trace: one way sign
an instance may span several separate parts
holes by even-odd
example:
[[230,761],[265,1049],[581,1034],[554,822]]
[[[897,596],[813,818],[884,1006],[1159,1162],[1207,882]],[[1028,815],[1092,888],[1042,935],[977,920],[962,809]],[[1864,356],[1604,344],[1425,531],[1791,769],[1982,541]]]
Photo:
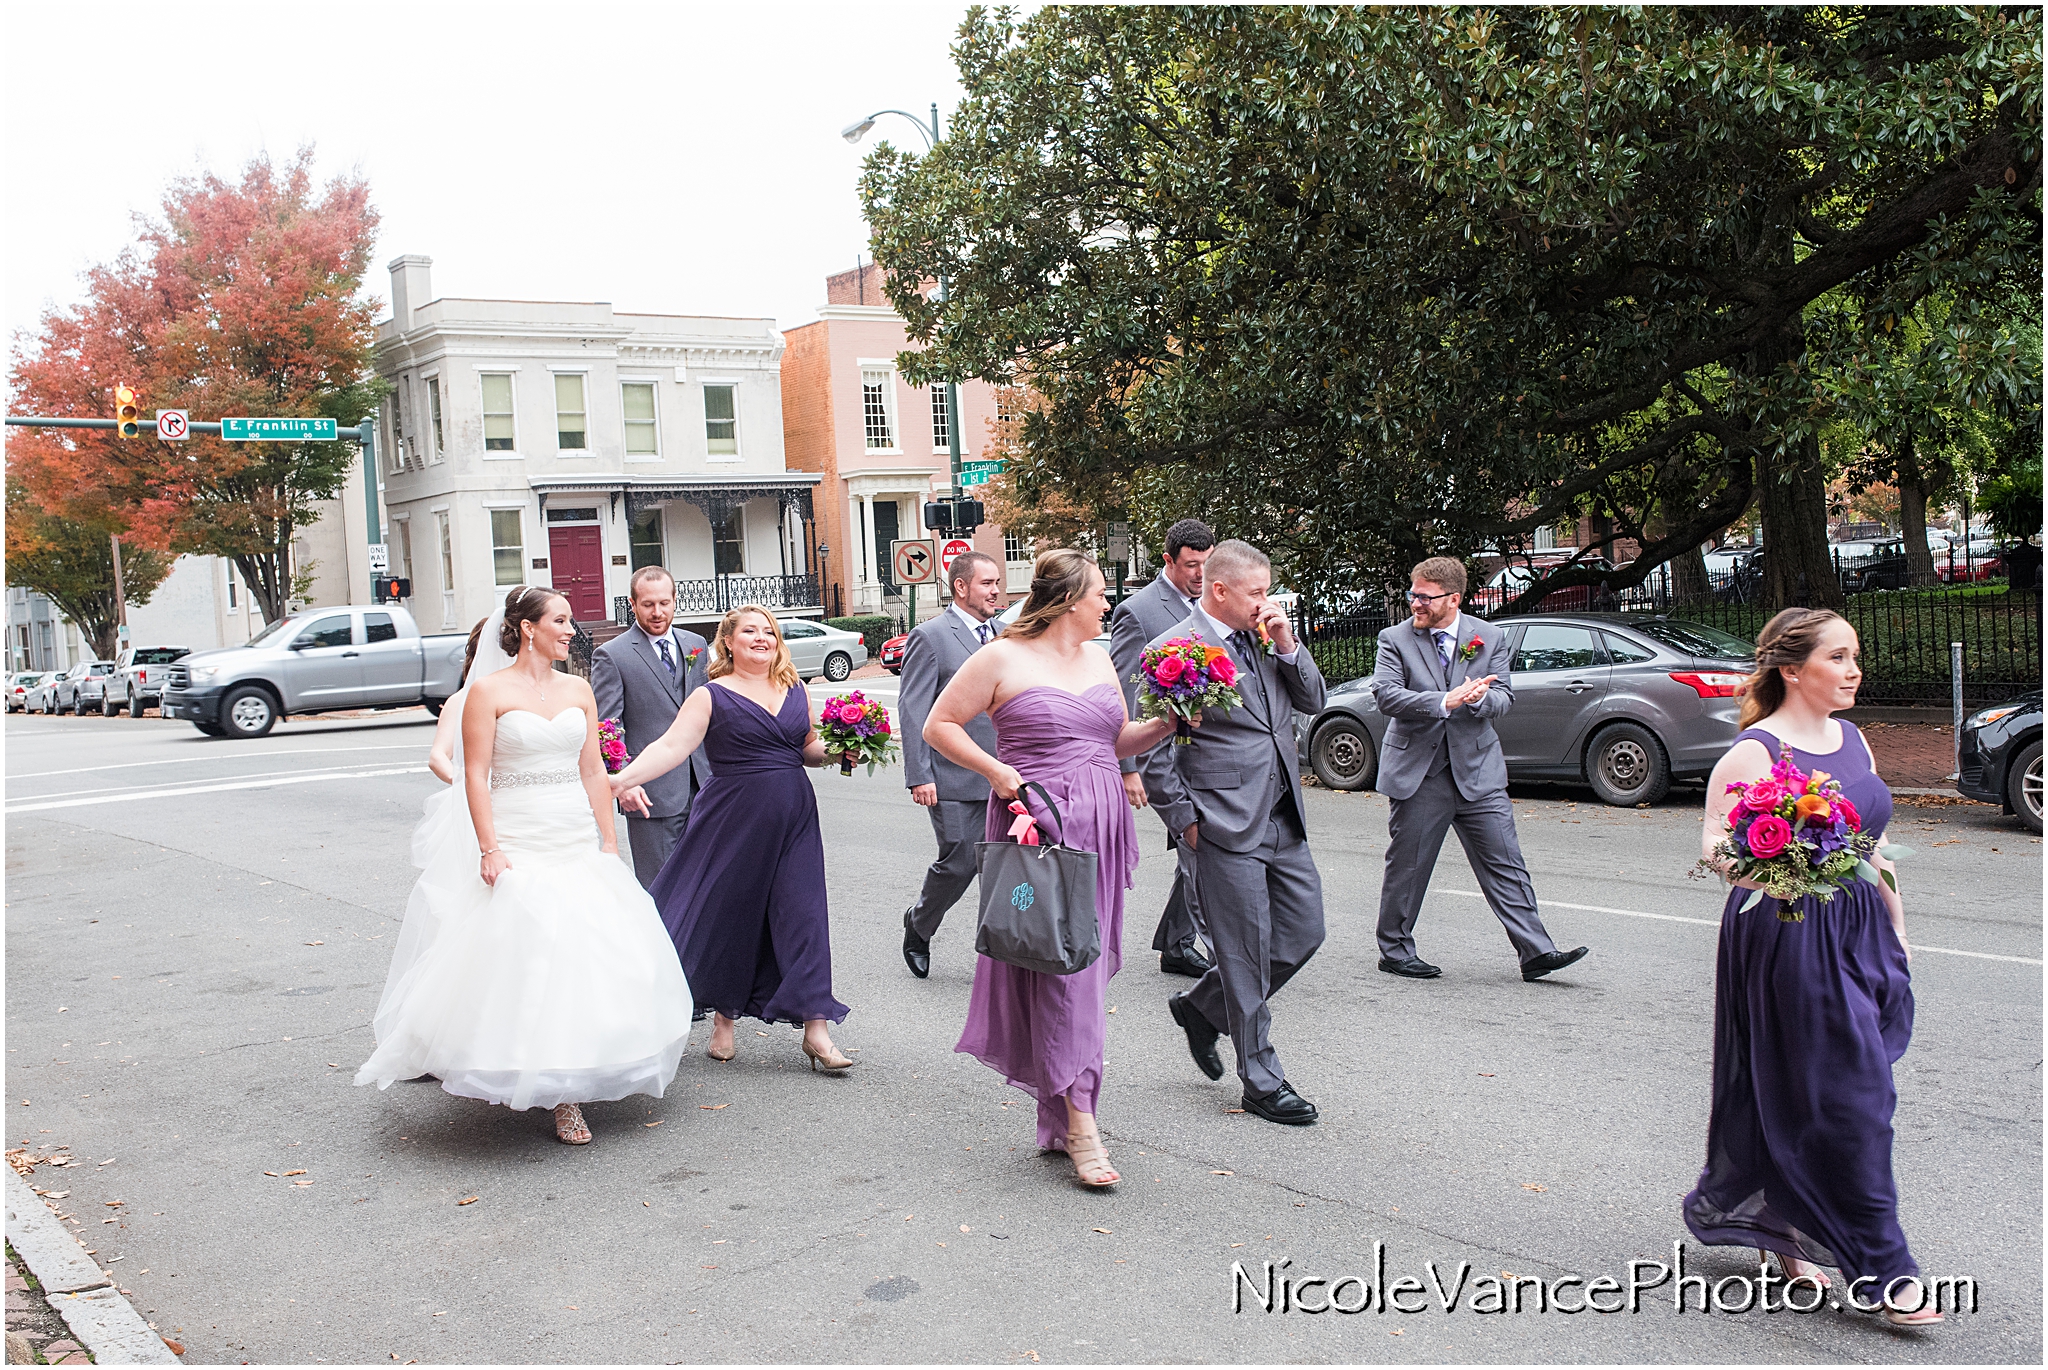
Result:
[[933,584],[937,578],[937,556],[934,541],[930,539],[897,540],[892,543],[892,562],[895,581],[901,585]]

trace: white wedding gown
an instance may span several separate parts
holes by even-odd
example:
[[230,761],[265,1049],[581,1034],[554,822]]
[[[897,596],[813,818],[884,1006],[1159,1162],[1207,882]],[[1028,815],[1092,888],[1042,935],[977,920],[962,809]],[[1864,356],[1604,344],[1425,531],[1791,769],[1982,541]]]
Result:
[[676,1071],[690,1031],[694,1005],[676,953],[653,903],[621,859],[602,852],[588,797],[576,772],[589,722],[580,706],[548,718],[528,710],[512,710],[497,719],[491,798],[497,840],[511,864],[494,886],[484,885],[461,782],[430,798],[413,846],[421,869],[373,1024],[378,1046],[354,1081],[386,1088],[393,1082],[431,1073],[449,1093],[523,1109],[663,1093]]

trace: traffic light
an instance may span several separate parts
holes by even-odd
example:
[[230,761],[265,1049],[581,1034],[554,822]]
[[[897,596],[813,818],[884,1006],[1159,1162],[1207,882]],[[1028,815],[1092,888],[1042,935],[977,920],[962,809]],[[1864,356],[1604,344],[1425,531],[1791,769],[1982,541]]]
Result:
[[959,534],[973,533],[985,520],[985,510],[981,501],[967,498],[947,498],[927,502],[923,507],[924,524],[929,531]]
[[129,438],[137,436],[139,432],[139,410],[137,392],[127,385],[117,385],[114,394],[116,406],[117,432],[120,437]]
[[379,602],[409,598],[411,591],[409,579],[392,577],[381,577],[373,579],[373,598]]

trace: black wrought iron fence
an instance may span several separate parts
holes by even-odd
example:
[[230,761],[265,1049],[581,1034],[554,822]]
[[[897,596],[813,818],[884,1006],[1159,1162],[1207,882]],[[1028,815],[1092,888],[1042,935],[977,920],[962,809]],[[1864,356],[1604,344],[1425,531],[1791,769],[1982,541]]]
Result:
[[[680,614],[723,613],[736,606],[750,603],[773,609],[821,609],[822,603],[817,577],[807,574],[788,575],[748,576],[733,575],[675,581],[676,611]],[[632,623],[631,602],[627,596],[613,596],[614,621],[624,625]]]

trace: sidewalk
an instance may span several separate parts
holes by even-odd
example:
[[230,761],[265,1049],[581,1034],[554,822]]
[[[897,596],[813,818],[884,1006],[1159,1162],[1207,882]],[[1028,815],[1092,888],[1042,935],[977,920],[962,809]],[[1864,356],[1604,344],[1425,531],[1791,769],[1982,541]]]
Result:
[[1927,789],[1955,790],[1949,777],[1955,771],[1953,728],[1947,725],[1872,722],[1859,725],[1870,746],[1880,777],[1894,790]]
[[[26,1146],[9,1151],[0,1178],[5,1183],[7,1256],[6,1293],[7,1363],[88,1364],[176,1364],[185,1347],[163,1337],[134,1309],[108,1269],[102,1268],[66,1222],[83,1225],[82,1219],[56,1206],[71,1190],[61,1171],[71,1162],[65,1146],[40,1156]],[[50,1170],[55,1183],[31,1185],[38,1165]]]

